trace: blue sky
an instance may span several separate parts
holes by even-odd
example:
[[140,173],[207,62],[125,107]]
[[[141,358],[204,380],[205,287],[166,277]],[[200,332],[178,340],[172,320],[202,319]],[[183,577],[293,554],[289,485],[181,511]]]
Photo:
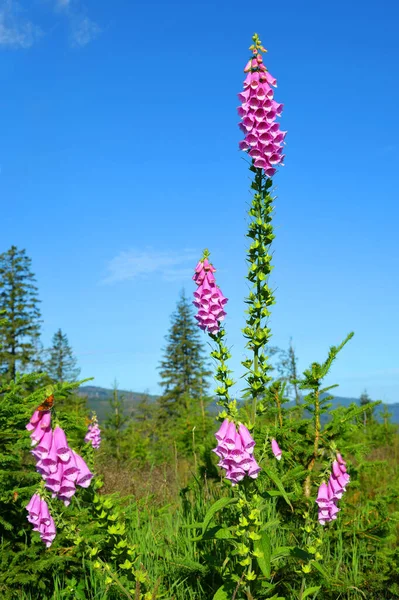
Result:
[[256,10],[234,0],[178,2],[133,2],[126,0],[0,0],[0,74],[2,85],[0,121],[0,252],[14,244],[26,249],[33,262],[42,301],[43,341],[46,346],[59,326],[67,333],[85,377],[94,376],[96,385],[109,386],[116,377],[122,389],[159,392],[157,367],[169,322],[181,289],[193,293],[192,270],[204,247],[211,249],[220,287],[229,299],[226,325],[237,374],[244,350],[241,334],[245,292],[246,208],[249,200],[247,168],[237,147],[240,137],[236,109],[252,34],[256,30],[269,51],[264,61],[278,81],[276,100],[285,104],[281,125],[288,130],[285,165],[276,177],[274,268],[271,279],[277,299],[272,318],[273,344],[285,347],[292,335],[301,370],[314,360],[323,360],[330,345],[339,343],[351,329],[356,334],[334,365],[329,382],[337,382],[339,395],[359,396],[365,387],[373,398],[389,402],[399,401],[398,322],[399,267],[397,183],[399,86],[396,75],[399,56],[397,29],[399,6],[395,1],[363,1],[258,3]]

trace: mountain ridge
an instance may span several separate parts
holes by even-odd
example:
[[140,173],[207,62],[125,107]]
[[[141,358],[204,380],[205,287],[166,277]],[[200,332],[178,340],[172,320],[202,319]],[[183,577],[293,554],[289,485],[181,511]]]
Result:
[[[96,412],[100,422],[103,422],[106,417],[107,412],[110,412],[109,399],[111,398],[114,391],[113,389],[90,385],[80,387],[77,394],[82,397],[86,397],[89,409]],[[130,415],[134,409],[144,397],[147,397],[150,403],[154,403],[159,396],[145,393],[147,392],[136,392],[117,389],[119,398],[124,399],[125,413]],[[359,398],[355,398],[340,396],[335,396],[331,402],[333,409],[342,406],[347,407],[353,403],[359,404]],[[389,412],[392,413],[391,422],[399,425],[399,403],[393,403],[391,404],[386,404]],[[376,408],[377,415],[383,409],[383,403]]]

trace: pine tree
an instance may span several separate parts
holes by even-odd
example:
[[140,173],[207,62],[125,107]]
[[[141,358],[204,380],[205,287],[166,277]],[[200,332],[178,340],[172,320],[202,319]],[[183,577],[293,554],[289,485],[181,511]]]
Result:
[[200,334],[193,316],[193,310],[183,291],[171,319],[171,327],[166,338],[167,344],[164,350],[164,358],[161,362],[159,368],[161,379],[160,385],[164,388],[164,392],[159,401],[160,410],[163,415],[171,417],[181,416],[182,412],[188,412],[192,404],[198,405],[203,408],[204,397],[208,388],[207,379],[211,373],[204,358],[204,349],[200,339]]
[[61,382],[67,381],[70,382],[76,381],[81,370],[77,367],[77,361],[69,344],[67,336],[60,328],[54,335],[52,339],[52,347],[48,350],[49,358],[46,364],[46,370],[49,375],[54,381]]
[[129,419],[125,412],[125,401],[123,396],[119,395],[117,381],[114,382],[112,397],[109,400],[110,411],[106,415],[104,434],[108,449],[108,454],[116,459],[118,469],[122,459],[126,458],[124,451],[124,447],[128,432],[126,425]]
[[[286,383],[285,393],[290,399],[294,399],[297,406],[301,405],[301,397],[297,381],[298,379],[298,366],[297,368],[298,360],[292,342],[292,338],[290,338],[289,346],[287,350],[285,350],[275,346],[268,346],[268,357],[279,356],[276,365],[279,380]],[[274,370],[274,366],[270,370]]]
[[41,316],[39,308],[38,289],[35,285],[35,277],[31,270],[31,260],[26,254],[26,250],[18,250],[17,246],[12,246],[7,252],[0,254],[0,313],[3,313],[4,320],[0,325],[0,372],[5,374],[7,378],[15,380],[17,370],[24,370],[37,362],[37,350],[39,341]]
[[[360,406],[367,406],[367,405],[372,403],[372,401],[367,392],[367,390],[364,390],[364,391],[361,395],[359,400]],[[364,411],[363,418],[364,422],[364,426],[366,429],[368,417],[372,420],[374,411],[372,407],[370,410]]]

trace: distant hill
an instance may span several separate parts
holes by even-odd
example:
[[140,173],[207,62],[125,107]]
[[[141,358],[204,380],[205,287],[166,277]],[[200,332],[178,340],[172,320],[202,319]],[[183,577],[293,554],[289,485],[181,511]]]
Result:
[[[83,386],[78,390],[78,395],[87,397],[87,403],[90,409],[96,411],[99,421],[104,421],[106,414],[110,411],[109,400],[112,396],[114,390],[95,386],[90,385]],[[145,396],[149,397],[150,402],[155,402],[158,396],[141,393],[122,390],[118,390],[119,397],[124,399],[125,413],[129,415]],[[336,395],[332,401],[332,409],[341,406],[347,407],[353,403],[359,404],[359,399],[337,396]],[[399,424],[399,403],[387,404],[389,412],[392,414],[391,422]],[[377,418],[383,407],[381,404],[376,410]],[[209,409],[212,411],[212,404]]]
[[[89,385],[85,386],[81,386],[78,391],[78,395],[87,398],[87,404],[90,409],[95,411],[100,422],[104,421],[106,415],[110,410],[109,400],[113,395],[113,390],[96,386]],[[118,396],[124,400],[124,407],[126,415],[130,415],[134,409],[140,402],[144,396],[147,396],[151,402],[156,402],[157,396],[123,390],[118,390]]]

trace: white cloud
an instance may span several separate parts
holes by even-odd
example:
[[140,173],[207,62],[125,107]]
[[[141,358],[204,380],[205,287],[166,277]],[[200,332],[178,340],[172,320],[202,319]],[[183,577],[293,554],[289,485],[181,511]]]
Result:
[[158,252],[149,249],[144,251],[138,250],[123,251],[107,263],[107,267],[108,275],[103,279],[102,283],[109,284],[155,274],[166,281],[184,281],[191,277],[193,272],[193,262],[198,259],[199,253],[192,250],[186,250],[180,253]]
[[80,17],[82,16],[71,19],[71,39],[72,45],[77,46],[84,46],[86,45],[97,37],[101,31],[100,27],[93,21],[86,17]]
[[27,48],[31,47],[42,33],[40,28],[35,25],[24,17],[23,12],[19,4],[13,0],[3,0],[0,4],[0,46],[4,46],[12,48]]
[[83,4],[79,5],[79,1],[67,0],[55,0],[55,9],[69,20],[70,34],[70,41],[72,46],[78,47],[82,47],[86,45],[96,38],[101,32],[100,26],[87,16]]

